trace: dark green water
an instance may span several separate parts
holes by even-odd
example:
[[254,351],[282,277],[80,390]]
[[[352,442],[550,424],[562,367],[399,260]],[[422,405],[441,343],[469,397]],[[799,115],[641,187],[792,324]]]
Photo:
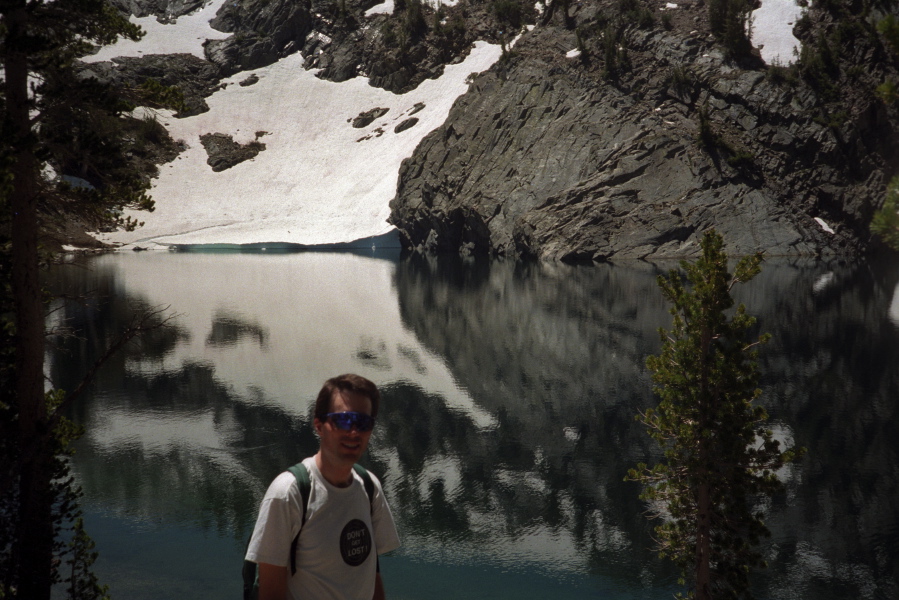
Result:
[[[84,300],[60,305],[49,322],[82,331],[78,338],[60,338],[48,357],[48,373],[58,387],[71,389],[136,308],[167,307],[173,323],[112,359],[72,416],[88,429],[74,458],[74,470],[85,492],[86,524],[101,554],[96,569],[116,599],[238,598],[243,550],[261,495],[275,474],[317,449],[307,414],[322,380],[341,372],[356,371],[381,385],[385,400],[365,463],[381,476],[403,540],[402,548],[380,561],[390,599],[668,599],[677,590],[675,573],[652,553],[651,531],[635,484],[622,482],[627,469],[657,452],[633,415],[654,403],[644,360],[660,346],[656,329],[671,322],[654,279],[667,266],[636,263],[587,267],[369,257],[344,253],[257,254],[132,253],[101,256],[54,272],[53,287]],[[757,597],[775,599],[896,598],[899,594],[899,266],[774,260],[737,296],[775,339],[762,350],[763,401],[778,437],[809,448],[806,459],[782,472],[786,491],[766,504],[772,536],[763,546],[771,568],[754,576]]]

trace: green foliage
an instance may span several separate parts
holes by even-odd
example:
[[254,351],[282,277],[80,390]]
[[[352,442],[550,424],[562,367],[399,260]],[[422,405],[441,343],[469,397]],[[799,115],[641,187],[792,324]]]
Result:
[[672,18],[670,12],[667,11],[662,14],[662,25],[665,30],[672,30],[673,26]]
[[899,176],[895,176],[890,182],[887,187],[885,200],[883,206],[874,214],[871,225],[872,232],[880,237],[883,241],[894,249],[899,250]]
[[[58,414],[62,392],[44,393],[43,343],[43,297],[38,280],[42,254],[37,244],[42,222],[60,215],[96,215],[102,224],[134,226],[133,220],[120,216],[125,207],[150,209],[152,202],[145,193],[148,186],[129,162],[125,144],[110,145],[120,130],[113,127],[129,104],[107,86],[77,74],[75,61],[98,45],[112,44],[120,35],[136,41],[142,35],[140,29],[104,0],[5,0],[0,3],[0,61],[4,84],[0,89],[0,310],[2,396],[0,403],[0,598],[49,599],[52,586],[65,578],[62,559],[65,553],[64,532],[78,516],[78,492],[68,471],[69,443],[79,432]],[[71,186],[61,179],[42,178],[41,171],[49,165],[60,175],[71,175],[91,182],[89,186]]]
[[882,35],[883,35],[887,43],[892,49],[894,53],[899,54],[899,18],[893,14],[889,14],[877,23],[877,31]]
[[705,105],[700,108],[698,115],[699,119],[699,124],[697,140],[700,146],[708,150],[715,148],[718,144],[718,137],[712,127],[708,111],[708,107]]
[[586,58],[588,51],[581,28],[576,28],[575,31],[576,44],[576,48],[581,54],[581,58]]
[[398,39],[397,34],[392,22],[389,21],[385,21],[380,28],[380,32],[382,40],[385,46],[390,47],[396,47],[398,43]]
[[73,529],[73,536],[69,544],[70,557],[66,562],[70,569],[68,583],[67,596],[68,600],[109,600],[108,586],[101,585],[91,569],[99,554],[94,551],[95,544],[85,532],[82,517],[77,517]]
[[466,28],[466,23],[461,10],[456,10],[448,11],[445,5],[441,4],[435,12],[432,30],[434,35],[434,40],[438,47],[445,52],[452,53],[461,49],[467,45]]
[[740,149],[716,132],[712,125],[707,106],[702,106],[698,112],[699,124],[697,139],[697,143],[708,152],[722,152],[726,158],[726,162],[731,166],[738,169],[744,169],[754,166],[755,155],[748,151]]
[[846,122],[849,118],[849,114],[845,111],[836,111],[834,112],[827,112],[823,115],[817,115],[813,117],[813,121],[824,126],[838,131]]
[[631,64],[627,49],[626,29],[623,25],[611,23],[605,27],[602,37],[603,63],[602,76],[615,82],[623,74],[631,70]]
[[768,80],[777,85],[795,86],[799,79],[799,73],[797,67],[793,64],[785,66],[775,62],[768,66],[765,75]]
[[167,86],[163,85],[153,78],[147,78],[138,89],[138,105],[154,108],[168,108],[178,112],[182,112],[186,110],[184,95],[180,88],[176,86]]
[[402,25],[403,30],[406,34],[412,43],[424,38],[428,31],[426,18],[424,12],[424,6],[422,0],[407,0]]
[[137,120],[138,124],[136,132],[137,136],[142,143],[158,144],[163,143],[166,132],[165,128],[160,124],[155,114],[151,113],[147,113],[141,118]]
[[754,5],[748,0],[710,0],[708,4],[710,29],[723,47],[727,56],[733,59],[738,59],[749,55],[752,48],[749,38],[750,34],[750,19]]
[[523,13],[521,5],[517,0],[493,0],[491,9],[499,23],[509,28],[511,31],[516,32],[521,29],[523,22]]
[[668,79],[668,84],[677,94],[687,94],[692,91],[696,82],[694,74],[687,68],[682,65],[675,65],[671,70]]
[[629,472],[628,479],[645,484],[642,496],[664,522],[656,527],[660,554],[675,562],[692,588],[687,598],[743,598],[748,594],[748,570],[764,564],[754,547],[768,533],[753,499],[776,492],[780,485],[775,472],[798,455],[794,448],[782,453],[771,431],[762,426],[768,415],[753,401],[759,396],[756,346],[769,340],[768,334],[749,342],[748,333],[755,321],[742,305],[735,307],[730,292],[735,284],[749,281],[760,272],[761,254],[740,259],[731,275],[721,236],[710,230],[701,241],[702,257],[658,279],[663,295],[672,305],[672,330],[660,329],[661,354],[647,358],[659,404],[638,417],[664,451],[664,461],[650,468],[644,463]]
[[[89,77],[81,77],[74,67],[75,49],[86,51],[93,47],[80,37],[61,48],[56,40],[48,40],[47,52],[36,52],[29,56],[30,71],[39,76],[40,84],[36,87],[33,111],[37,112],[33,154],[59,174],[86,180],[92,188],[73,188],[61,179],[39,181],[41,200],[38,208],[42,215],[52,218],[63,214],[80,219],[100,229],[134,228],[139,222],[121,215],[125,209],[152,210],[153,204],[146,192],[149,188],[149,173],[139,172],[132,156],[147,152],[147,142],[158,143],[167,135],[159,124],[145,125],[143,132],[151,135],[138,140],[129,137],[128,127],[132,119],[123,113],[133,110],[134,102],[183,110],[183,96],[177,88],[164,86],[149,78],[138,89],[120,91]],[[108,23],[124,26],[123,33],[131,37],[140,37],[140,31],[114,11]],[[106,4],[95,0],[86,0],[85,4],[106,12]],[[109,37],[104,34],[94,39],[101,42]],[[0,152],[9,150],[0,144]],[[95,29],[97,24],[93,23],[87,28]],[[52,18],[63,18],[60,13]]]
[[890,105],[899,101],[899,86],[893,79],[888,79],[876,88],[875,91],[876,96],[885,104]]
[[732,150],[732,154],[726,159],[729,165],[735,168],[752,167],[755,163],[755,156],[752,152],[744,151]]
[[635,26],[640,29],[651,29],[655,24],[655,18],[652,11],[637,0],[619,0],[618,5],[618,10],[623,22]]
[[819,35],[813,44],[803,44],[801,49],[798,63],[800,74],[816,92],[825,99],[831,99],[837,96],[838,90],[836,83],[839,77],[839,67],[837,55],[825,36]]

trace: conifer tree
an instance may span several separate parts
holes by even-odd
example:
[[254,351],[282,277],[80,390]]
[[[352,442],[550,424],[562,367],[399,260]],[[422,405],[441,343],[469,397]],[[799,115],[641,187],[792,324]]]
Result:
[[147,184],[124,169],[111,168],[123,164],[115,156],[117,149],[107,143],[116,133],[82,140],[78,158],[91,185],[77,188],[47,174],[51,158],[63,156],[65,132],[94,132],[97,118],[123,111],[126,107],[102,85],[76,76],[75,61],[96,46],[111,43],[120,35],[137,40],[141,31],[103,0],[0,0],[0,64],[3,70],[0,85],[0,297],[3,350],[0,354],[0,452],[0,597],[49,600],[52,586],[59,580],[64,549],[59,539],[61,523],[76,516],[73,504],[76,495],[64,461],[67,444],[75,434],[58,412],[68,398],[60,392],[44,393],[44,300],[38,276],[42,260],[39,245],[42,220],[55,213],[69,214],[78,212],[95,216],[97,222],[133,227],[137,223],[117,216],[126,207],[152,209],[152,203],[145,193]]
[[663,521],[656,529],[660,554],[672,560],[682,571],[682,583],[690,583],[685,597],[701,600],[748,597],[748,575],[751,568],[764,565],[760,555],[753,547],[768,533],[754,502],[759,496],[772,494],[780,485],[775,472],[798,455],[793,448],[783,452],[763,423],[768,419],[764,409],[752,403],[759,395],[755,348],[769,339],[768,334],[747,342],[747,333],[755,321],[740,304],[729,319],[727,313],[735,305],[730,293],[735,284],[748,281],[760,272],[761,254],[743,258],[730,275],[722,238],[712,230],[701,241],[702,256],[693,263],[682,262],[683,274],[675,269],[658,280],[664,296],[672,305],[673,324],[670,332],[660,328],[662,352],[647,359],[660,403],[638,417],[664,451],[664,461],[651,468],[642,463],[629,472],[629,479],[646,484],[642,496]]

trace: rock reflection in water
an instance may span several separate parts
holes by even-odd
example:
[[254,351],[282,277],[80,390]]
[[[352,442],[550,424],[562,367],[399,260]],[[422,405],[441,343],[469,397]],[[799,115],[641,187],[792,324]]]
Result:
[[[412,258],[398,262],[345,255],[107,255],[91,261],[92,271],[62,269],[53,283],[71,295],[97,289],[104,300],[68,304],[64,312],[68,324],[87,332],[83,340],[65,339],[49,359],[50,375],[59,386],[69,389],[137,306],[170,305],[176,323],[115,358],[98,379],[93,397],[77,406],[74,417],[89,429],[73,462],[89,507],[101,507],[123,529],[136,520],[158,522],[196,532],[238,563],[264,487],[277,472],[316,449],[308,407],[324,377],[355,370],[381,384],[385,400],[368,459],[392,501],[405,546],[383,563],[394,598],[548,597],[670,598],[674,573],[651,553],[652,540],[635,485],[622,479],[634,462],[655,458],[658,452],[633,415],[655,402],[643,361],[659,347],[657,328],[671,322],[655,278],[672,265],[639,263],[587,267]],[[889,321],[898,272],[885,265],[802,264],[771,260],[759,278],[737,294],[775,340],[762,352],[763,396],[779,435],[809,448],[808,458],[785,473],[788,493],[770,503],[769,571],[757,578],[760,598],[895,598],[899,547],[894,500],[897,496],[896,399],[899,395],[899,330]],[[106,579],[120,597],[155,597],[171,573],[153,571],[103,531],[97,538]],[[220,570],[186,593],[194,597],[218,597],[239,585],[237,570],[224,574]],[[191,548],[179,549],[160,542],[159,560],[191,563]]]

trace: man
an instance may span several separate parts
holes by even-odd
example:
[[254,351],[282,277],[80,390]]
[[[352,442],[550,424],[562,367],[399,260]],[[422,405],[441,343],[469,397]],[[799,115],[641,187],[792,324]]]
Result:
[[[246,559],[258,564],[259,582],[259,600],[384,599],[384,590],[378,567],[378,555],[398,548],[399,541],[394,522],[379,481],[372,475],[373,497],[369,499],[362,477],[352,468],[366,450],[378,410],[380,393],[372,382],[360,376],[349,374],[330,379],[325,383],[316,400],[313,423],[320,440],[320,449],[315,455],[304,460],[311,484],[304,524],[301,493],[295,476],[290,472],[281,473],[269,487],[263,499],[255,528],[248,547]],[[296,573],[291,575],[290,559],[291,543],[301,529],[296,555]]]

